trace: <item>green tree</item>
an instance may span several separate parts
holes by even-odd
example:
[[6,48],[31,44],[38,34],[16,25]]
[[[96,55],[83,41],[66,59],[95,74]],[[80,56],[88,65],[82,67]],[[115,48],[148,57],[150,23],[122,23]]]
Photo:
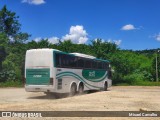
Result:
[[4,34],[0,33],[0,72],[2,69],[2,62],[5,58],[7,55],[6,51],[6,47],[8,40],[7,36]]
[[6,4],[0,11],[0,32],[2,33],[6,33],[7,36],[14,36],[16,33],[17,35],[17,33],[20,29],[20,25],[17,19],[18,18],[20,17],[16,16],[16,13],[14,12],[9,11],[6,6]]
[[93,55],[97,57],[98,58],[100,58],[105,59],[109,57],[109,54],[113,54],[118,50],[118,46],[114,43],[104,41],[103,43],[102,39],[95,39],[97,40],[93,40],[91,43],[90,48],[92,51]]
[[[142,54],[136,54],[136,53],[132,51],[120,50],[111,56],[111,60],[112,66],[113,66],[115,71],[114,80],[113,82],[116,83],[121,83],[126,82],[130,84],[133,84],[134,82],[141,81],[141,82],[146,81],[150,81],[152,78],[151,71],[151,67],[152,63],[151,59],[146,56]],[[142,79],[139,79],[140,78]]]
[[[156,58],[157,56],[157,67],[159,78],[160,81],[160,54],[155,53],[154,55],[153,53],[153,59],[151,59],[152,61],[151,60],[152,64],[152,74],[154,78],[155,82],[156,80]],[[156,54],[157,54],[158,55],[156,55]]]
[[22,33],[20,30],[21,25],[18,20],[19,16],[16,16],[16,13],[8,10],[5,4],[2,9],[0,11],[0,33],[5,33],[8,37],[11,40],[8,42],[23,42],[28,39],[28,38],[30,35],[26,33]]
[[15,12],[9,11],[5,5],[0,11],[0,72],[0,77],[1,81],[11,80],[11,78],[14,79],[20,79],[21,77],[21,72],[24,61],[24,57],[26,49],[26,45],[24,44],[23,44],[25,40],[27,40],[30,35],[26,33],[24,33],[20,31],[21,25],[18,20],[19,16],[17,16]]
[[40,48],[48,48],[50,44],[48,41],[48,39],[42,39],[38,42],[37,43],[37,47]]
[[66,40],[62,42],[61,40],[58,46],[58,49],[62,51],[69,52],[74,52],[75,46],[74,48],[75,44],[72,43],[71,40]]

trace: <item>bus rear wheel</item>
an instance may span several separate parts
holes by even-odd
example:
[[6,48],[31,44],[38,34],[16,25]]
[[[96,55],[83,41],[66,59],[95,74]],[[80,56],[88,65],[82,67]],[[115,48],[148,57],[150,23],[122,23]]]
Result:
[[102,90],[107,91],[108,87],[108,83],[106,81],[104,84],[104,89]]
[[84,87],[83,83],[80,83],[78,91],[79,94],[83,94],[84,90]]
[[77,87],[76,83],[74,83],[71,85],[70,92],[70,96],[74,96],[75,95],[77,91]]

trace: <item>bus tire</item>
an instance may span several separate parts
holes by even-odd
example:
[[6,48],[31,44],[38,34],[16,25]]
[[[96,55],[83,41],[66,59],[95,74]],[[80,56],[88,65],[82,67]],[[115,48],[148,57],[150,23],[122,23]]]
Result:
[[68,95],[73,96],[75,95],[77,91],[77,87],[76,83],[73,83],[71,86],[70,90],[70,94]]
[[102,90],[107,91],[108,87],[108,83],[106,81],[104,84],[104,89]]
[[79,94],[83,94],[84,90],[84,86],[82,82],[79,84],[78,92]]

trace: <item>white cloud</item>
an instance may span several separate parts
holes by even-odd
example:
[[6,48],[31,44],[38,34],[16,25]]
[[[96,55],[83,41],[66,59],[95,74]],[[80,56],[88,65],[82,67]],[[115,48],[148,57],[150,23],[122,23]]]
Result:
[[107,42],[111,43],[115,43],[118,47],[122,42],[122,40],[118,39],[120,40],[116,40],[108,39]]
[[153,36],[156,40],[160,42],[160,33],[158,34]]
[[[88,35],[86,31],[86,29],[85,31],[82,25],[77,25],[75,26],[71,26],[70,29],[69,34],[67,34],[61,38],[62,41],[69,40],[70,40],[74,43],[78,44],[82,44],[86,43],[88,39],[87,35]],[[48,39],[49,42],[53,44],[59,43],[60,38],[53,36],[54,37],[47,38],[47,37],[43,39]],[[43,38],[40,37],[38,37],[33,40],[37,42],[38,42]]]
[[14,38],[10,36],[9,35],[9,39],[12,43],[14,40]]
[[121,44],[122,40],[114,40],[114,43],[118,46]]
[[[53,37],[47,38],[48,37],[44,38],[44,39],[44,40],[48,39],[49,43],[55,44],[59,43],[59,38],[57,37]],[[39,37],[38,37],[34,39],[34,41],[39,42],[43,39],[43,38]]]
[[133,26],[135,25],[129,24],[125,25],[120,29],[123,30],[127,30],[125,31],[129,30],[132,30],[137,29]]
[[50,43],[55,44],[59,43],[59,38],[57,37],[52,37],[48,38],[48,40]]
[[61,40],[70,40],[74,43],[81,44],[86,43],[88,39],[87,35],[88,35],[86,31],[86,29],[85,31],[82,25],[75,25],[77,26],[72,26],[71,25],[69,34],[67,34],[61,38],[63,39]]
[[22,3],[25,3],[37,5],[44,4],[46,2],[43,0],[22,0]]
[[[122,40],[118,39],[120,40],[113,40],[110,38],[107,40],[101,39],[102,41],[102,43],[106,41],[106,42],[110,43],[114,43],[118,46],[121,44]],[[97,43],[97,38],[95,40]]]
[[38,42],[43,38],[40,37],[38,37],[33,40],[37,42]]
[[109,38],[107,41],[107,42],[111,43],[112,41],[113,40]]

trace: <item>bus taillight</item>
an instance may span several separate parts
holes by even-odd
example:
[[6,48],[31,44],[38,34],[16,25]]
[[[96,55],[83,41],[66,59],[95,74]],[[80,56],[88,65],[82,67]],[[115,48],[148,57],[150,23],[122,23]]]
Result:
[[52,78],[50,78],[50,85],[53,85],[54,81],[54,79]]

